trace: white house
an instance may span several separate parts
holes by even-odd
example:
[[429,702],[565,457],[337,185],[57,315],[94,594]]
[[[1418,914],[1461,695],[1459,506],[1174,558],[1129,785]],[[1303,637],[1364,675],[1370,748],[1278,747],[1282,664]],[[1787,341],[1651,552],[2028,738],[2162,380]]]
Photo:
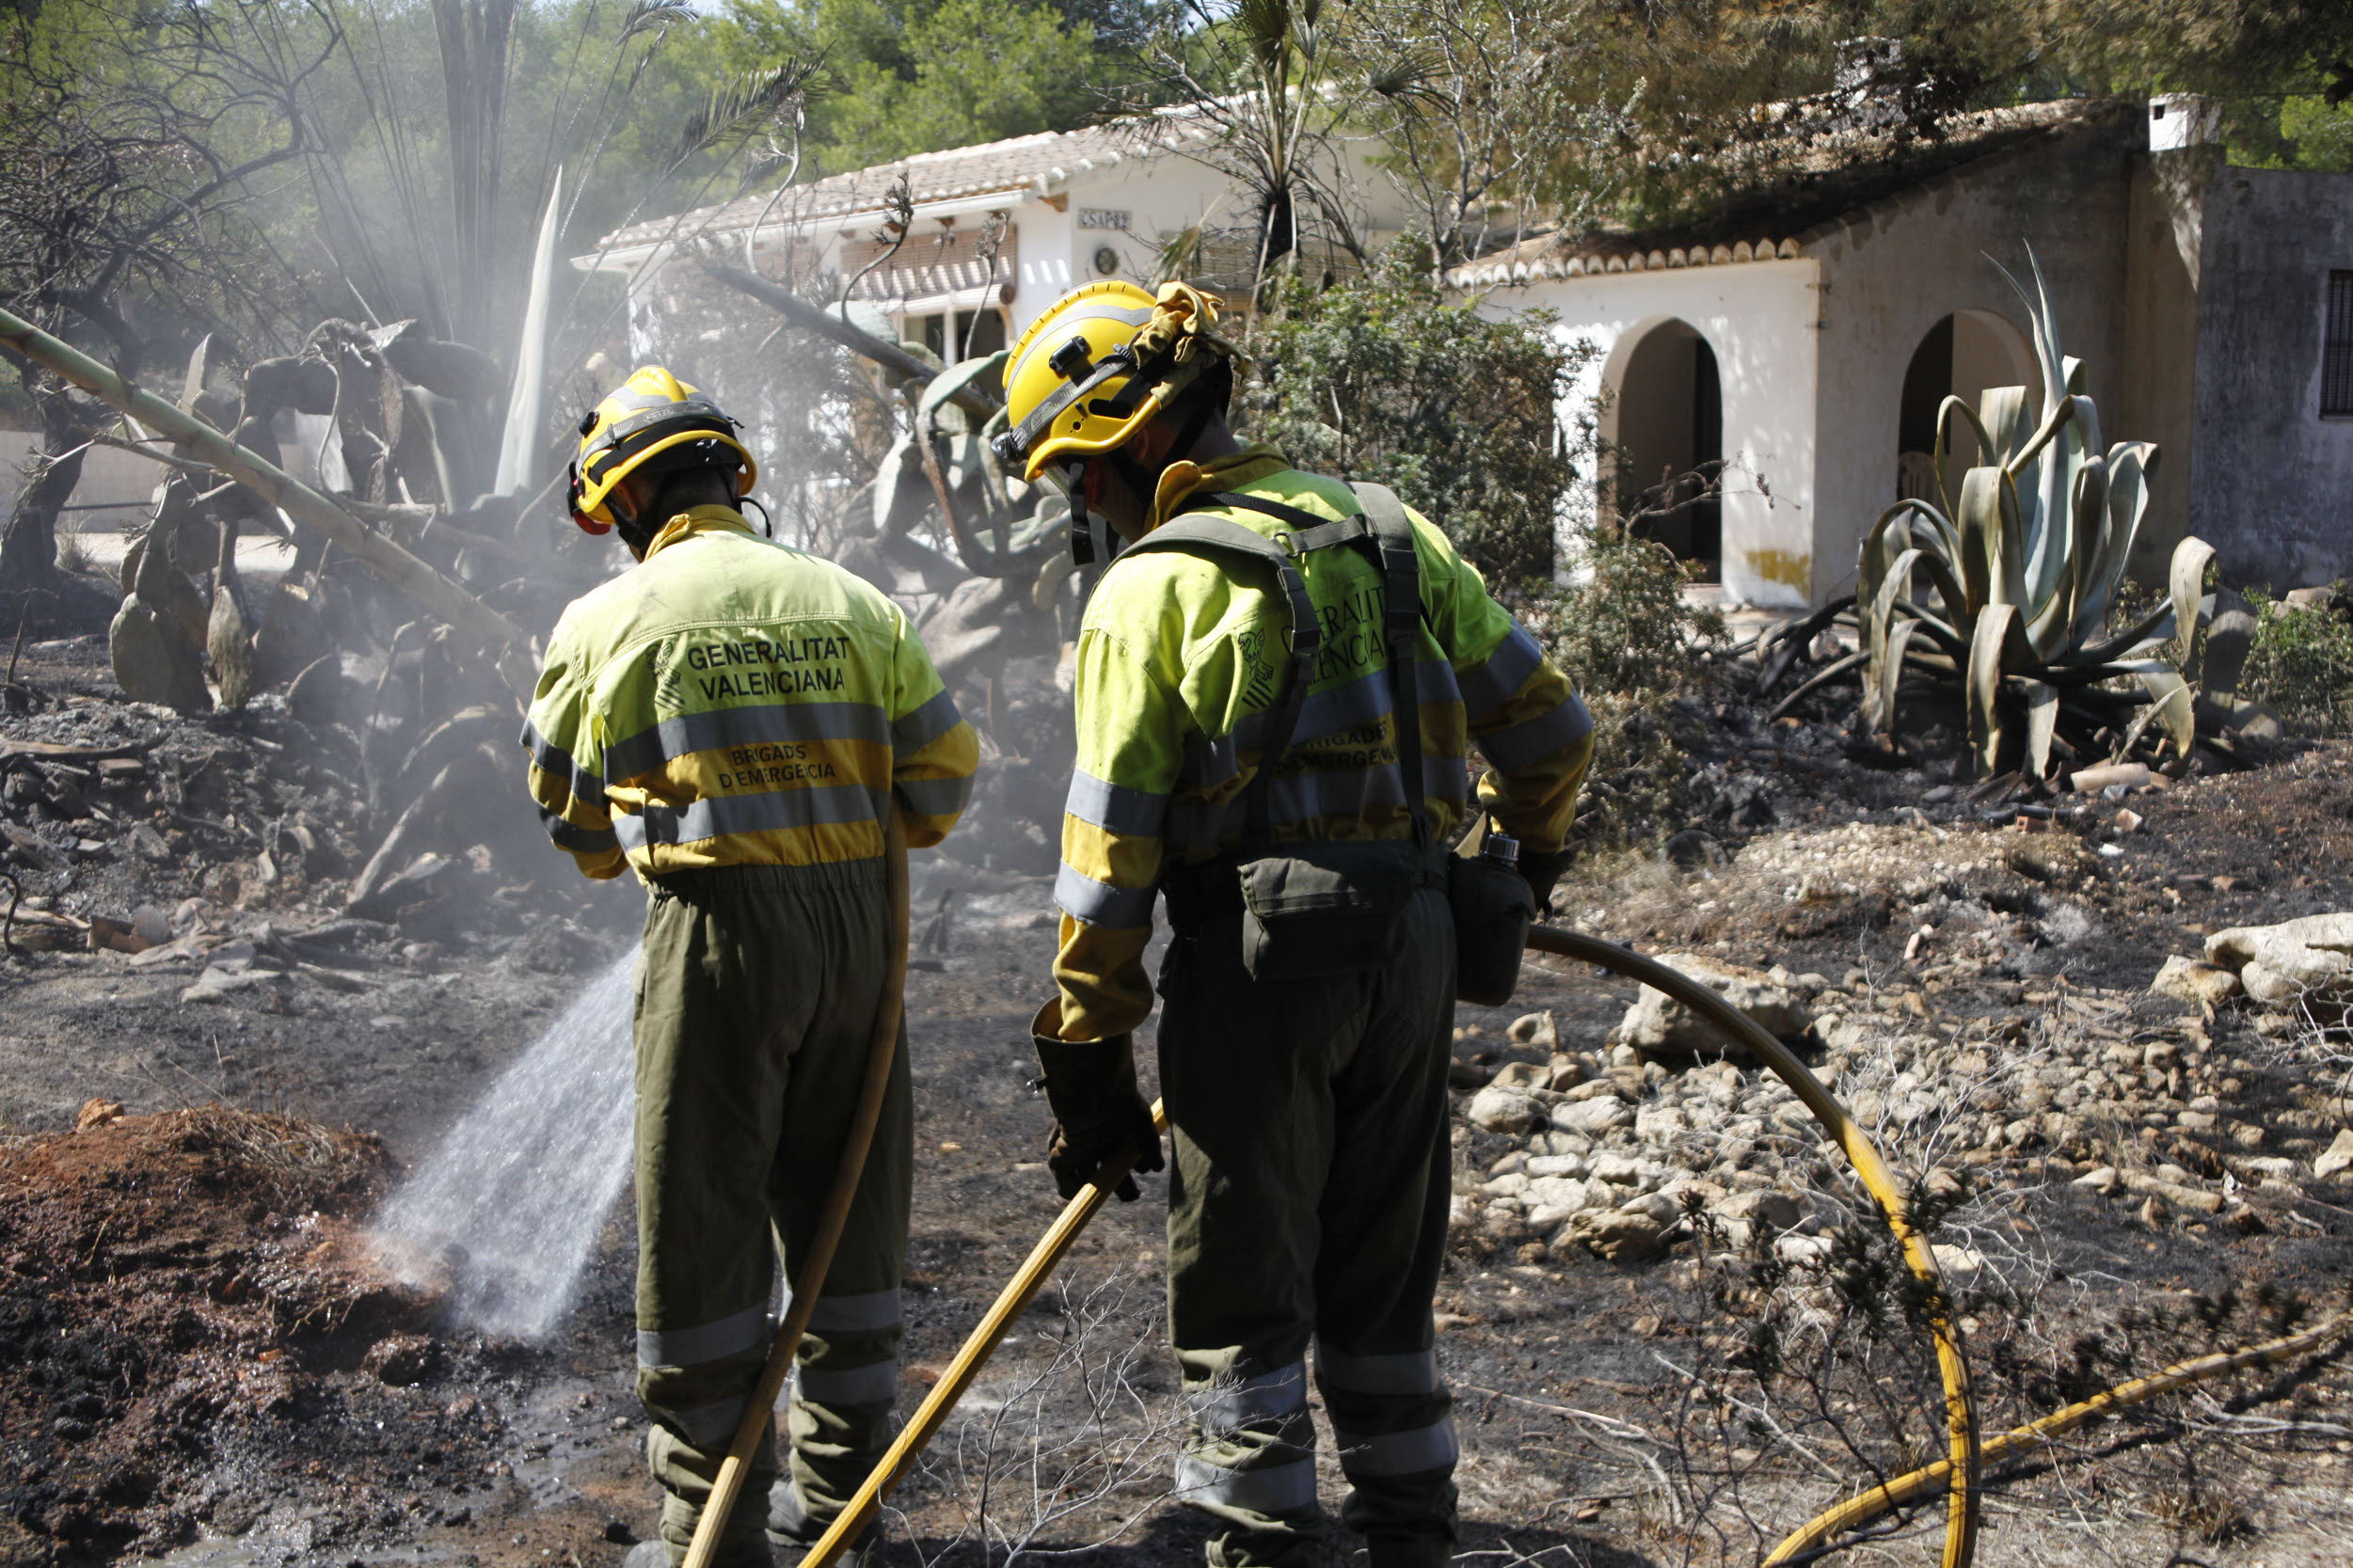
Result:
[[2107,439],[2154,438],[2162,449],[2140,559],[2144,569],[2190,531],[2215,544],[2233,577],[2286,587],[2325,580],[2353,568],[2353,178],[2226,167],[2209,105],[2177,98],[2138,105],[2065,101],[1956,117],[1938,142],[1884,161],[1868,158],[1868,132],[1830,150],[1822,173],[1734,203],[1729,217],[1693,232],[1531,239],[1452,271],[1448,280],[1497,313],[1550,309],[1565,341],[1587,340],[1602,352],[1564,415],[1603,403],[1602,435],[1631,470],[1606,476],[1621,493],[1712,459],[1725,462],[1721,499],[1679,513],[1657,536],[1721,579],[1732,602],[1799,607],[1851,591],[1860,534],[1901,493],[1922,493],[1920,469],[1941,398],[2021,383],[2041,393],[2022,304],[1993,262],[2025,277],[2029,245],[2048,281],[2065,352],[2086,361]]
[[[1169,110],[1147,134],[1121,126],[1041,134],[911,158],[624,229],[575,265],[627,275],[639,337],[673,304],[679,281],[669,266],[687,241],[717,241],[771,276],[855,277],[850,298],[887,316],[903,340],[924,341],[948,362],[1005,346],[1059,295],[1082,282],[1116,277],[1149,284],[1167,245],[1193,230],[1208,231],[1192,263],[1212,284],[1241,285],[1256,263],[1225,236],[1250,227],[1248,198],[1221,173],[1192,157],[1209,142],[1213,129],[1198,116]],[[1369,248],[1395,235],[1404,213],[1369,164],[1376,147],[1344,143],[1339,155],[1350,165],[1333,183],[1362,196],[1348,220]],[[914,209],[907,237],[893,252],[881,230],[893,183],[903,177]],[[1310,269],[1345,270],[1347,258],[1328,237],[1310,232],[1300,249]]]
[[[1723,459],[1722,499],[1683,510],[1658,535],[1721,582],[1735,603],[1817,604],[1851,587],[1858,538],[1887,503],[1914,489],[1942,396],[2020,382],[2040,392],[2021,305],[1994,262],[2024,277],[2029,245],[2048,279],[2066,352],[2086,361],[2108,438],[2153,438],[2162,447],[2143,566],[2192,530],[2216,545],[2234,578],[2296,587],[2353,568],[2353,178],[2227,167],[2210,104],[2178,98],[2141,104],[2069,100],[1952,117],[1932,140],[1897,141],[1866,112],[1789,124],[1773,182],[1733,198],[1707,227],[1671,233],[1535,237],[1448,272],[1445,282],[1493,313],[1550,310],[1564,341],[1587,340],[1603,352],[1562,410],[1573,421],[1602,398],[1604,439],[1627,460],[1606,487],[1625,491]],[[651,347],[692,274],[672,264],[688,241],[718,244],[771,276],[855,277],[851,296],[950,361],[1003,346],[1070,286],[1098,277],[1150,280],[1169,240],[1195,228],[1248,231],[1248,198],[1197,157],[1213,133],[1200,119],[1172,112],[1150,143],[1120,128],[1045,134],[930,154],[628,228],[575,264],[627,276],[634,351]],[[1333,182],[1361,194],[1352,227],[1375,246],[1408,221],[1367,143],[1353,142]],[[1246,293],[1256,259],[1212,241],[1190,268],[1207,283]],[[892,182],[903,177],[914,207],[907,239],[891,253],[879,230]],[[1311,268],[1346,271],[1339,247],[1315,239],[1301,247]]]

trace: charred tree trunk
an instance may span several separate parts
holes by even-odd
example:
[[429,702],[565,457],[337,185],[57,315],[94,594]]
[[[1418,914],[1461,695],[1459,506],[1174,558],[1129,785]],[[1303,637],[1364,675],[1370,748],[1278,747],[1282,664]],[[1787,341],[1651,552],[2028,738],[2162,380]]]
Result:
[[1296,196],[1287,183],[1265,192],[1260,213],[1261,237],[1257,284],[1262,305],[1266,304],[1265,293],[1285,257],[1291,256],[1297,247]]
[[79,482],[89,433],[66,394],[41,394],[37,401],[44,427],[41,467],[25,486],[0,532],[0,596],[14,598],[32,593],[56,594],[57,583],[56,533],[57,519]]

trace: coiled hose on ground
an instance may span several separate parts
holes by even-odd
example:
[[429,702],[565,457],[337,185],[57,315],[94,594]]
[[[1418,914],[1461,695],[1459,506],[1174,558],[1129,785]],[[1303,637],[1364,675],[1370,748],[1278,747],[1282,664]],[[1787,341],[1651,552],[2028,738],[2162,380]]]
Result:
[[[2353,1330],[2353,1315],[2342,1314],[2310,1330],[2246,1350],[2197,1358],[2113,1388],[1980,1445],[1965,1349],[1930,1243],[1912,1222],[1907,1198],[1885,1162],[1844,1107],[1787,1047],[1709,988],[1657,961],[1589,935],[1537,926],[1528,935],[1528,948],[1598,966],[1658,990],[1711,1022],[1751,1051],[1781,1078],[1829,1132],[1878,1204],[1923,1291],[1947,1406],[1948,1458],[1858,1495],[1816,1517],[1782,1541],[1764,1560],[1767,1565],[1792,1564],[1829,1550],[1839,1536],[1942,1487],[1949,1495],[1942,1559],[1945,1568],[1968,1568],[1975,1552],[1979,1474],[1984,1463],[2008,1457],[2102,1416],[2218,1374],[2313,1350]],[[1110,1161],[1057,1217],[844,1512],[803,1560],[803,1568],[824,1568],[879,1511],[984,1367],[996,1346],[1127,1170],[1127,1159]],[[1153,1105],[1155,1126],[1166,1127],[1161,1106]]]

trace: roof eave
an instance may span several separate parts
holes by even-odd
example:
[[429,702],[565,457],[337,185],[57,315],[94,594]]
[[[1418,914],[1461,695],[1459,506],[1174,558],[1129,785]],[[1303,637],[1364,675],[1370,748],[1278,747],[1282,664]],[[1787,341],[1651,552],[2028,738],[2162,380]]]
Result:
[[[705,234],[738,240],[755,228],[764,234],[794,230],[804,238],[830,238],[878,218],[884,209],[868,207],[816,216],[797,222],[774,216],[756,222],[707,227],[662,239],[637,243],[572,258],[572,266],[580,271],[633,272],[675,247],[680,239]],[[914,218],[952,218],[990,213],[1041,200],[1055,192],[1041,189],[1042,180],[1024,185],[961,195],[914,205]]]
[[1530,286],[1541,282],[1606,274],[1638,273],[1802,259],[1807,252],[1799,238],[1765,238],[1723,244],[1619,251],[1599,250],[1524,259],[1507,250],[1448,270],[1441,276],[1445,285],[1460,290]]

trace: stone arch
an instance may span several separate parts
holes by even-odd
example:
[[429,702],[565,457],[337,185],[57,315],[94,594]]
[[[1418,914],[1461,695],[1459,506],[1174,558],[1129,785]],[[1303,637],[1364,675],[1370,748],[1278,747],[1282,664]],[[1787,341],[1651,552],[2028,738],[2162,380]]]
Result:
[[1639,325],[1620,337],[1602,373],[1606,401],[1601,432],[1609,457],[1604,492],[1622,516],[1694,565],[1701,580],[1720,580],[1724,553],[1721,499],[1697,499],[1704,486],[1697,475],[1717,472],[1725,457],[1723,382],[1717,351],[1703,332],[1680,317],[1663,316]]
[[[2022,385],[2027,388],[2029,407],[2039,407],[2042,379],[2026,332],[1998,311],[1966,308],[1937,319],[1917,341],[1906,372],[1899,407],[1896,496],[1933,499],[1935,487],[1932,457],[1937,415],[1946,396],[1958,396],[1974,407],[1989,388]],[[1964,423],[1958,428],[1948,462],[1948,481],[1957,490],[1961,471],[1982,461],[1973,434]]]

